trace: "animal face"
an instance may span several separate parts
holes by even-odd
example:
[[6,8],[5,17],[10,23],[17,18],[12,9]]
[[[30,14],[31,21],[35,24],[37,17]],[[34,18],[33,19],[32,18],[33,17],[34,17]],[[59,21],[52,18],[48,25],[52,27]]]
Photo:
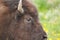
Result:
[[[21,0],[0,0],[0,40],[46,40],[47,36],[46,36],[46,33],[44,31],[40,23],[39,22],[37,11],[34,5],[33,5],[26,0],[22,0],[22,1]],[[19,2],[21,2],[20,4]],[[22,4],[22,5],[21,4]],[[21,6],[20,5],[21,5]]]

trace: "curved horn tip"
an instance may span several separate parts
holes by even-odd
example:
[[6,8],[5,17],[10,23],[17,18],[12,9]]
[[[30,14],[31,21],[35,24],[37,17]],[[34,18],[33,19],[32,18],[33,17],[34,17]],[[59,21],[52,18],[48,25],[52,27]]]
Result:
[[19,12],[24,13],[24,12],[23,8],[18,8],[18,10]]
[[22,7],[22,0],[20,0],[18,5],[18,9],[22,14],[24,11]]

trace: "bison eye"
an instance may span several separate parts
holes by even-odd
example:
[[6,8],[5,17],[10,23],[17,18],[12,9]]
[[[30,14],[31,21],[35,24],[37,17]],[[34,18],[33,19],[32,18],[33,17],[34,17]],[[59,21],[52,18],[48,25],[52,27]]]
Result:
[[33,21],[32,18],[26,18],[24,21],[27,23],[31,23]]

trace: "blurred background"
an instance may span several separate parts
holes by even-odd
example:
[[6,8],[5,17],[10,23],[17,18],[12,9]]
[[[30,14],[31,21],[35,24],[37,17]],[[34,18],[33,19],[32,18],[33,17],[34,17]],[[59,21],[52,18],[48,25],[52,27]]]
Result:
[[48,40],[60,40],[60,0],[32,0],[35,4],[38,10],[38,11],[40,22],[42,25],[48,36]]

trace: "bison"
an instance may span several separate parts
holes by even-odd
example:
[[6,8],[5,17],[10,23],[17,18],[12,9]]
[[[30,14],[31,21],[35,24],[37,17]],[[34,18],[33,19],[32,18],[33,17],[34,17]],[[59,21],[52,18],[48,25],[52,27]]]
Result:
[[27,0],[0,0],[0,40],[46,40],[47,38],[46,32],[44,31],[40,23],[39,22],[38,16],[37,12],[38,14],[36,7],[31,3]]

